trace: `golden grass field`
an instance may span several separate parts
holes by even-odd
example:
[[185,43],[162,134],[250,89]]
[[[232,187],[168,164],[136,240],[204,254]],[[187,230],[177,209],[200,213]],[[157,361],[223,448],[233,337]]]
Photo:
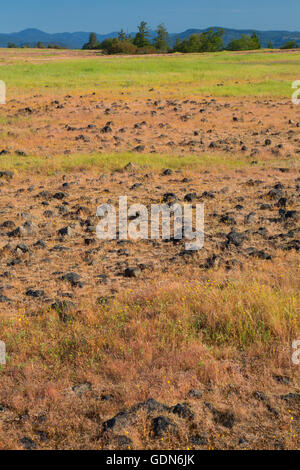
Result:
[[[299,302],[299,200],[300,108],[291,102],[292,82],[300,78],[299,52],[222,53],[139,57],[104,57],[96,52],[0,49],[0,77],[7,85],[7,104],[0,106],[0,339],[6,343],[7,364],[0,366],[0,449],[283,449],[299,450],[300,406],[299,365],[292,362],[293,342],[300,339]],[[148,241],[99,241],[96,236],[96,208],[103,203],[117,204],[119,196],[127,195],[129,203],[158,204],[171,192],[183,206],[190,194],[194,203],[205,203],[205,247],[197,253],[185,253],[184,242]],[[232,243],[229,232],[241,235],[240,243]],[[135,277],[126,277],[127,268],[135,269]],[[76,273],[75,279],[65,278],[67,273]],[[66,234],[58,232],[67,226]]]

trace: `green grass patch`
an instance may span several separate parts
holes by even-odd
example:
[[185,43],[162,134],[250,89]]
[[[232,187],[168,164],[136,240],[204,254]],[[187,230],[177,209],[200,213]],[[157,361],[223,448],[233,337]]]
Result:
[[[36,156],[31,156],[5,155],[0,158],[0,170],[30,171],[38,171],[49,174],[58,171],[66,172],[83,169],[116,170],[121,170],[130,162],[142,168],[147,169],[160,170],[166,168],[170,168],[175,170],[184,169],[225,168],[245,168],[251,166],[251,160],[239,155],[215,154],[185,155],[179,156],[155,154],[141,154],[126,152],[128,153],[100,154],[84,154],[62,155],[50,157]],[[264,165],[269,164],[269,162],[261,162],[260,164]]]
[[271,53],[245,53],[239,54],[226,52],[211,54],[200,54],[174,55],[158,57],[145,56],[139,57],[111,57],[79,58],[75,60],[62,60],[36,64],[20,63],[0,67],[0,79],[6,82],[9,95],[27,92],[62,93],[73,91],[91,90],[116,93],[123,91],[138,95],[152,87],[161,89],[170,95],[184,96],[188,94],[212,94],[222,96],[276,96],[287,97],[291,96],[291,83],[298,78],[298,72],[300,53],[275,54]]

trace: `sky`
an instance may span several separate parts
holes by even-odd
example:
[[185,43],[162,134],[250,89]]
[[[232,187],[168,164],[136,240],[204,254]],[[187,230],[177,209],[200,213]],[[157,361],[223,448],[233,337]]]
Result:
[[209,26],[221,26],[239,29],[277,30],[300,31],[300,0],[294,0],[84,0],[14,0],[9,2],[2,0],[0,7],[0,33],[16,32],[28,28],[37,28],[49,33],[82,31],[104,33],[119,31],[122,27],[131,31],[136,31],[136,25],[143,20],[147,21],[153,30],[159,23],[164,22],[170,32],[181,32],[190,28],[205,28]]

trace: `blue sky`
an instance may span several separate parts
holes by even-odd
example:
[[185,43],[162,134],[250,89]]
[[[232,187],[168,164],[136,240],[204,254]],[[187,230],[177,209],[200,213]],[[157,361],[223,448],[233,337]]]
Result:
[[122,27],[127,28],[131,31],[136,31],[136,24],[145,19],[153,29],[160,21],[165,23],[170,32],[179,32],[189,28],[203,28],[209,26],[222,26],[236,28],[254,28],[264,30],[271,29],[300,30],[300,0],[294,0],[84,0],[14,0],[9,2],[2,0],[0,7],[0,33],[16,32],[26,28],[38,28],[47,32],[84,31],[102,33],[117,31]]

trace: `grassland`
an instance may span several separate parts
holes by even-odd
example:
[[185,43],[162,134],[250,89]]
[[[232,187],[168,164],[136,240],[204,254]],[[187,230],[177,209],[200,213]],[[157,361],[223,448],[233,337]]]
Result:
[[209,54],[172,55],[161,57],[106,57],[82,53],[80,60],[71,58],[56,60],[58,55],[41,52],[32,56],[21,51],[8,54],[5,50],[0,56],[2,60],[1,77],[7,84],[9,92],[21,94],[36,91],[40,93],[50,94],[54,92],[57,97],[61,93],[78,91],[79,92],[95,90],[101,93],[118,95],[122,91],[130,92],[134,96],[144,96],[150,87],[158,87],[161,93],[168,96],[187,96],[191,98],[195,95],[232,96],[268,96],[289,97],[291,93],[291,84],[296,78],[300,56],[300,52],[270,53],[265,52],[244,54],[228,52]]
[[[0,80],[6,81],[8,93],[7,106],[0,106],[0,172],[1,209],[0,216],[0,339],[7,344],[7,365],[0,367],[0,449],[292,449],[300,448],[299,366],[292,362],[292,342],[300,338],[299,298],[299,109],[291,104],[291,83],[300,78],[299,52],[228,53],[142,57],[104,57],[94,52],[72,51],[0,50]],[[128,194],[130,203],[152,204],[161,202],[166,193],[173,193],[183,205],[187,194],[195,194],[193,201],[206,203],[206,240],[204,249],[192,255],[184,252],[184,243],[148,242],[100,242],[95,235],[95,212],[99,203],[117,203],[120,195]],[[154,422],[161,415],[170,422],[165,432],[157,434]],[[229,232],[243,233],[241,245],[227,242]],[[62,277],[67,273],[76,272],[81,280],[71,283]],[[137,277],[125,277],[127,267],[137,268]],[[61,236],[58,231],[67,225],[72,235]],[[149,406],[150,397],[160,403]],[[107,421],[116,416],[114,424]]]

